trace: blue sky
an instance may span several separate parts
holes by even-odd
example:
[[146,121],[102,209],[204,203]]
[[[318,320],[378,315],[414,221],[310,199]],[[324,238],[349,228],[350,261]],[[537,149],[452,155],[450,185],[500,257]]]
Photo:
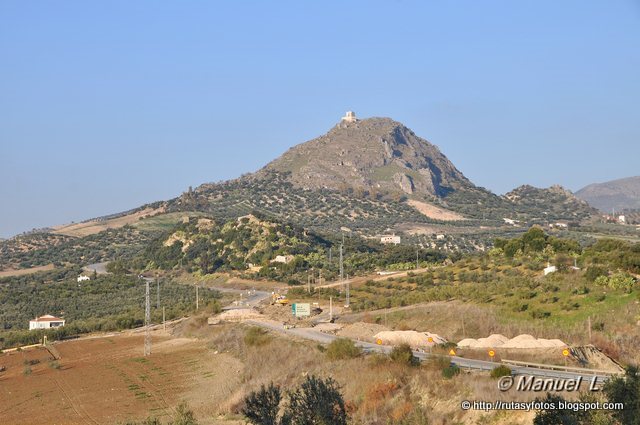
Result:
[[436,145],[474,182],[499,194],[525,183],[546,187],[557,182],[575,191],[589,183],[640,174],[640,47],[640,3],[636,1],[345,1],[302,2],[194,1],[25,2],[1,0],[0,11],[0,238],[31,229],[98,216],[177,196],[190,185],[231,178],[255,170],[291,146],[325,133],[348,108],[363,116],[388,116],[402,122]]

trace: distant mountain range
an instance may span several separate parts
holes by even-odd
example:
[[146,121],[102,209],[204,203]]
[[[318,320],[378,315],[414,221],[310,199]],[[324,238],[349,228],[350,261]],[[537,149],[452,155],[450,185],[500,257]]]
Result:
[[611,212],[613,209],[617,211],[635,209],[640,209],[640,176],[637,176],[600,183],[591,184],[581,189],[574,194],[584,200],[594,207],[604,212]]

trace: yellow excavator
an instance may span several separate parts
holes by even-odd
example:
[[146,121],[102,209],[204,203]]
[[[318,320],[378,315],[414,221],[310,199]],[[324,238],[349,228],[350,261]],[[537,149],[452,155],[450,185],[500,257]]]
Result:
[[272,296],[272,304],[287,305],[289,304],[289,301],[286,297],[286,296],[275,293]]

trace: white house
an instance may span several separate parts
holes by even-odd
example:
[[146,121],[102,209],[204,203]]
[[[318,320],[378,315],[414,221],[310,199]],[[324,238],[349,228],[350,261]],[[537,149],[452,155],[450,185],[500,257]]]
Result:
[[625,215],[619,215],[618,218],[618,223],[621,224],[626,224],[626,219]]
[[436,234],[436,239],[439,240],[443,240],[445,239],[445,235],[443,234],[438,234],[437,236]]
[[65,325],[65,320],[51,315],[43,315],[45,316],[38,317],[34,319],[29,321],[29,330],[45,329],[61,327]]
[[85,275],[81,275],[77,277],[77,282],[88,281],[90,280],[90,277]]
[[557,267],[555,266],[548,265],[545,269],[544,267],[544,274],[545,276],[551,273],[553,273],[557,271]]
[[278,255],[270,262],[275,263],[282,263],[287,264],[294,260],[294,256],[292,255]]
[[344,117],[343,117],[340,119],[344,122],[350,123],[358,121],[357,120],[355,113],[356,112],[351,111],[347,111]]
[[392,235],[385,235],[381,236],[380,241],[383,244],[400,244],[401,242],[401,238],[400,236]]

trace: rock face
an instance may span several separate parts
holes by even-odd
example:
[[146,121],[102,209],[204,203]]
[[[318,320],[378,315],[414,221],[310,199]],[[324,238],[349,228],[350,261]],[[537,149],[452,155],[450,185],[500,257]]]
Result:
[[341,122],[324,135],[292,148],[260,170],[257,175],[271,171],[288,173],[288,179],[296,186],[308,189],[330,189],[341,190],[350,189],[358,191],[393,192],[424,197],[443,197],[456,190],[475,187],[440,151],[436,146],[417,136],[409,129],[400,123],[388,118],[371,118],[352,122]]
[[636,176],[602,183],[588,185],[576,192],[576,196],[584,200],[594,207],[602,211],[610,213],[614,209],[618,211],[625,209],[640,209],[640,176]]

